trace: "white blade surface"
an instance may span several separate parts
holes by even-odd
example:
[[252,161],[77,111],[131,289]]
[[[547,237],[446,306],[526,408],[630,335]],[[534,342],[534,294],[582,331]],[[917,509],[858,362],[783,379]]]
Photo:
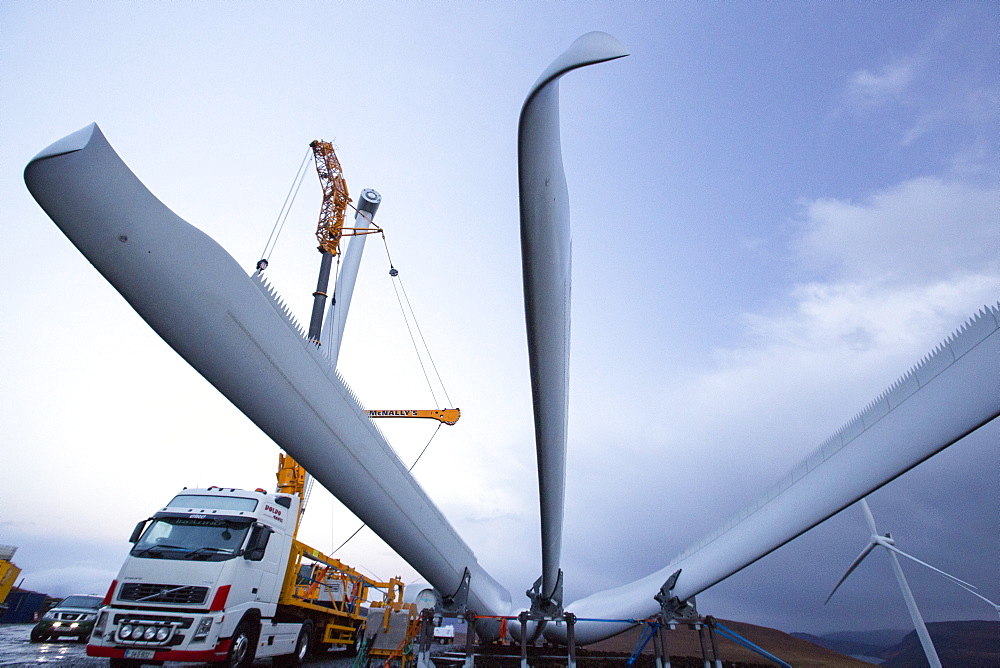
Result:
[[[985,308],[789,473],[778,485],[726,525],[680,555],[662,569],[630,584],[595,594],[565,606],[579,617],[627,618],[640,619],[660,612],[653,597],[674,571],[682,569],[673,594],[683,601],[718,583],[865,496],[1000,415],[1000,304]],[[590,624],[577,626],[576,639],[583,644],[599,640],[627,628],[622,624]],[[550,625],[545,633],[555,640],[565,639],[565,626]]]
[[466,567],[471,571],[470,605],[482,614],[506,614],[512,609],[510,594],[482,569],[473,554],[401,462],[334,369],[333,363],[306,336],[265,282],[247,276],[232,257],[212,239],[177,216],[152,195],[113,150],[95,124],[55,143],[31,161],[24,172],[31,194],[71,241],[147,322],[179,354],[431,583],[446,596],[458,590]]
[[551,599],[557,586],[563,527],[568,400],[571,257],[568,194],[561,156],[558,97],[558,79],[568,72],[581,67],[622,57],[628,54],[619,42],[606,33],[592,32],[580,37],[544,71],[531,89],[521,110],[518,139],[520,211],[524,292],[539,478],[542,548],[542,599]]
[[837,583],[827,598],[824,602],[824,606],[829,601],[841,585],[860,564],[871,552],[879,543],[871,542],[851,564],[844,574]]
[[940,574],[953,582],[974,593],[975,586],[943,571],[899,549],[893,545],[883,542],[879,542],[883,547],[897,554],[907,558]]

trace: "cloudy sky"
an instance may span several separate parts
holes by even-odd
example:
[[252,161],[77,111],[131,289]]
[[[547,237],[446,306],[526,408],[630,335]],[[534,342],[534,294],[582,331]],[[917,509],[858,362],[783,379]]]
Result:
[[[568,600],[649,574],[748,504],[979,309],[1000,299],[1000,97],[1000,7],[992,3],[306,3],[0,2],[0,255],[7,315],[0,327],[0,420],[5,481],[0,514],[0,543],[17,545],[24,586],[57,595],[105,590],[126,551],[129,530],[183,486],[271,487],[278,449],[153,333],[48,220],[23,186],[22,167],[43,147],[94,120],[141,180],[175,212],[219,241],[249,272],[259,257],[310,140],[334,141],[353,194],[372,186],[384,196],[377,218],[453,404],[464,411],[459,425],[441,429],[414,472],[489,570],[514,593],[528,588],[540,572],[536,484],[521,286],[516,183],[516,122],[523,96],[543,68],[584,31],[608,31],[630,48],[631,57],[574,73],[562,81],[563,149],[573,214],[574,264],[570,442],[564,563]],[[874,554],[825,608],[822,601],[868,538],[861,509],[851,508],[699,597],[701,612],[801,632],[908,627],[910,623],[884,554]],[[881,531],[891,531],[901,548],[977,585],[991,600],[1000,601],[996,569],[1000,554],[1000,426],[994,422],[869,497]],[[368,408],[435,407],[414,354],[379,241],[368,245],[341,359],[342,372]],[[270,278],[303,322],[307,319],[318,261],[312,236],[321,195],[309,173],[271,259]],[[996,618],[990,607],[935,575],[903,565],[927,620]],[[358,521],[322,490],[315,491],[306,517],[305,540],[322,549],[334,549],[358,527]],[[366,530],[336,555],[381,577],[417,575]],[[413,460],[435,432],[434,424],[381,422],[404,462]]]

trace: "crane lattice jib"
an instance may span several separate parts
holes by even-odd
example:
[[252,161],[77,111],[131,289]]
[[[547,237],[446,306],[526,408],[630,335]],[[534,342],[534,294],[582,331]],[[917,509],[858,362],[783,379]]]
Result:
[[346,209],[351,201],[341,167],[332,145],[328,142],[317,140],[309,144],[313,150],[317,171],[323,191],[323,200],[316,234],[320,251],[336,256],[339,252],[339,244],[344,232],[344,218]]

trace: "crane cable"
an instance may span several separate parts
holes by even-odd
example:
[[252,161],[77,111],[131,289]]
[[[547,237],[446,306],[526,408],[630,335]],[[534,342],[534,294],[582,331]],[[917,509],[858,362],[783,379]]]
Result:
[[306,152],[291,185],[290,189],[280,210],[267,242],[256,267],[257,271],[261,272],[268,267],[268,256],[272,253],[292,207],[305,176],[305,167],[312,152],[311,147]]
[[[434,402],[439,404],[418,345],[410,325],[410,319],[412,319],[421,343],[446,400],[448,406],[453,406],[451,400],[429,348],[424,337],[398,271],[393,265],[384,232],[382,238],[390,265],[389,275],[393,280],[393,287],[417,357]],[[402,298],[399,297],[402,291]]]
[[[440,430],[444,423],[439,423],[437,427],[417,457],[408,469],[411,473],[413,469],[420,460]],[[364,523],[336,548],[330,552],[331,556],[335,554],[356,536],[362,530],[368,525]]]
[[[390,266],[390,276],[395,280],[393,285],[401,311],[425,378],[435,403],[437,403],[436,395],[430,380],[407,316],[407,307],[413,321],[432,367],[447,401],[451,406],[451,401],[418,323],[398,272],[392,262],[384,231],[381,234]],[[438,423],[437,427],[417,457],[407,470],[411,472],[427,450],[442,427],[444,423]],[[331,551],[331,555],[336,553],[348,543],[368,525],[364,523],[336,548]],[[399,298],[402,290],[403,299]],[[396,289],[396,282],[400,284]],[[406,306],[402,305],[405,299]]]

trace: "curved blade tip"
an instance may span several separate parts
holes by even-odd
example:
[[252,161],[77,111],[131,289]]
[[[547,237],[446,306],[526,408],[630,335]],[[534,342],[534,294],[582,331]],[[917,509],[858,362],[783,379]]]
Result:
[[612,35],[601,31],[592,31],[580,36],[569,48],[566,52],[581,52],[579,54],[588,56],[588,60],[594,58],[593,62],[597,62],[624,57],[630,54],[624,45]]
[[96,129],[99,133],[99,129],[96,123],[91,123],[83,128],[64,137],[51,144],[40,152],[29,161],[29,164],[44,159],[81,150],[89,144]]
[[615,38],[609,34],[599,31],[593,31],[580,36],[545,69],[532,87],[526,99],[525,104],[543,87],[548,83],[570,71],[582,67],[621,58],[630,55],[625,47]]

